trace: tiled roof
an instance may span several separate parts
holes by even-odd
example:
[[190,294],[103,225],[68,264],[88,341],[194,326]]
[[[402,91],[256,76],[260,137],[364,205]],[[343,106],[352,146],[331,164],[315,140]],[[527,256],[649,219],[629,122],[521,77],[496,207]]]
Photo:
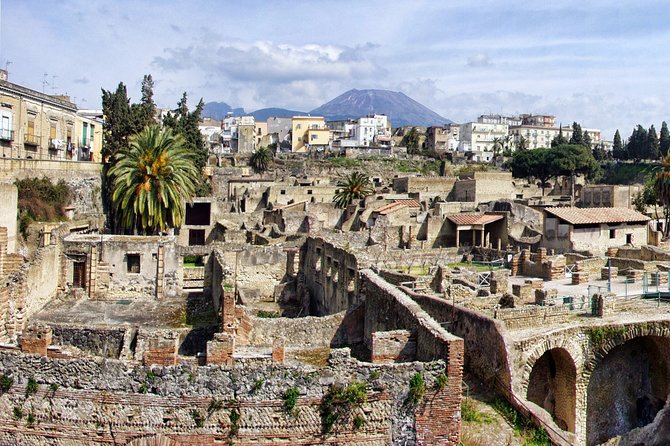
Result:
[[577,225],[582,224],[617,223],[636,222],[648,222],[650,218],[636,211],[626,208],[587,208],[565,207],[557,207],[555,208],[545,208],[546,212],[555,216],[571,224]]
[[381,215],[386,215],[406,207],[415,208],[420,208],[420,204],[417,200],[409,199],[397,199],[399,200],[394,200],[394,202],[383,206],[372,211]]
[[503,218],[503,216],[498,214],[455,214],[447,216],[448,219],[457,225],[484,225],[499,220]]

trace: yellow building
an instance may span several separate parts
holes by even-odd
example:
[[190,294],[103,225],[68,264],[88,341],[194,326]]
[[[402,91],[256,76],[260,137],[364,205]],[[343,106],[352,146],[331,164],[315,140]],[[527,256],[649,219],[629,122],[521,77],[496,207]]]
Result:
[[319,147],[324,147],[328,145],[330,140],[330,130],[326,127],[324,117],[300,116],[294,116],[292,119],[292,152],[307,152],[310,148]]
[[49,95],[8,82],[6,70],[0,70],[0,151],[4,158],[71,161],[101,161],[100,154],[102,146],[102,121],[96,117],[80,115],[75,104],[66,96]]

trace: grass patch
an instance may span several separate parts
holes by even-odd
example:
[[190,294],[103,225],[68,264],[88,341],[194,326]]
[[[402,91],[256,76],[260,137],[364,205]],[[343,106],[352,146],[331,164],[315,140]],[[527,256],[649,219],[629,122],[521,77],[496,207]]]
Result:
[[453,269],[459,267],[469,268],[473,268],[480,272],[485,272],[493,270],[493,271],[500,270],[505,268],[501,266],[492,266],[474,263],[460,262],[452,263],[447,265],[448,268]]
[[616,327],[593,327],[588,329],[587,333],[592,343],[599,345],[603,343],[606,340],[613,337],[618,337],[624,335],[626,331],[626,327],[618,326]]
[[257,317],[262,318],[279,318],[281,317],[279,313],[275,311],[258,310],[256,314]]
[[508,402],[501,398],[496,398],[492,405],[495,410],[504,417],[513,428],[515,435],[522,438],[524,446],[552,446],[548,434],[541,428],[539,428],[516,411]]
[[461,414],[462,420],[466,422],[470,422],[478,424],[492,424],[495,420],[493,416],[484,412],[477,410],[476,405],[472,399],[468,398],[463,398],[461,405]]

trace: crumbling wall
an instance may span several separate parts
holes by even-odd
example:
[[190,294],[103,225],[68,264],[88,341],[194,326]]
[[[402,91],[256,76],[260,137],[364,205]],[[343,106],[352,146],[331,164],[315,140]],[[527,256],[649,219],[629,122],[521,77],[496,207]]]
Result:
[[[205,445],[230,442],[241,445],[276,444],[277,437],[288,444],[315,444],[327,439],[328,443],[367,446],[416,444],[418,440],[424,444],[458,445],[459,429],[448,430],[453,425],[459,425],[460,418],[440,417],[438,410],[451,383],[441,387],[436,385],[436,377],[445,370],[442,360],[422,365],[422,372],[427,388],[424,403],[408,409],[405,403],[409,390],[409,381],[418,364],[371,365],[352,360],[347,350],[335,351],[324,370],[303,366],[285,366],[258,359],[238,359],[233,366],[213,365],[195,368],[190,365],[159,367],[129,366],[120,361],[80,359],[75,360],[53,359],[11,352],[0,352],[0,373],[13,378],[13,384],[0,397],[0,443],[70,446],[79,445],[146,443]],[[345,385],[355,382],[366,382],[367,402],[343,413],[326,436],[322,435],[321,400],[333,383]],[[288,389],[296,389],[298,396],[293,410],[285,410],[284,395]],[[33,377],[36,382],[36,392],[26,392],[27,383]],[[353,419],[360,416],[364,423],[355,429]],[[460,379],[457,392],[460,398]]]

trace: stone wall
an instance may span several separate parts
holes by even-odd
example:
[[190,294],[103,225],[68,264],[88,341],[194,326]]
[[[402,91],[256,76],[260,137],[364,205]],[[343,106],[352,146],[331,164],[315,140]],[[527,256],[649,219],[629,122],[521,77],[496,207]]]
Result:
[[67,346],[73,346],[86,353],[104,358],[119,358],[124,344],[124,338],[128,330],[126,328],[108,327],[100,327],[90,328],[72,325],[48,324],[51,327],[53,335],[52,342],[54,345]]
[[307,292],[311,315],[320,316],[337,313],[344,311],[361,302],[358,290],[358,260],[354,255],[320,238],[308,237],[300,251],[300,261],[299,274],[305,282],[299,280],[299,284],[304,283],[303,292]]
[[506,330],[503,323],[459,305],[455,305],[442,298],[406,291],[411,298],[419,304],[423,310],[433,318],[446,326],[450,333],[463,339],[465,353],[463,365],[487,383],[496,380],[509,386],[510,379],[510,370],[507,360],[507,355],[505,341]]
[[[443,372],[445,365],[440,361],[423,364],[422,371],[427,387],[424,404],[409,408],[404,403],[408,394],[410,378],[416,373],[418,364],[373,365],[361,363],[349,357],[348,350],[335,351],[326,369],[272,364],[265,360],[240,360],[233,366],[206,366],[195,369],[190,365],[162,367],[130,367],[117,360],[74,360],[52,359],[10,352],[0,352],[0,373],[13,377],[13,384],[0,398],[0,442],[40,445],[65,445],[126,444],[134,440],[132,444],[199,445],[230,442],[240,445],[277,444],[278,437],[287,444],[303,445],[319,443],[376,446],[422,444],[458,444],[458,430],[448,430],[450,419],[443,417],[448,398],[444,397],[450,385],[439,387],[435,384],[437,375]],[[345,385],[354,382],[367,383],[367,402],[360,407],[344,411],[328,434],[323,435],[319,404],[332,383]],[[284,408],[283,394],[292,387],[300,393],[290,414]],[[31,377],[37,383],[37,392],[26,392],[26,384]],[[357,416],[362,418],[363,424],[356,430],[352,419]]]
[[460,416],[461,388],[464,348],[463,340],[449,333],[404,292],[385,281],[370,269],[361,270],[361,287],[360,291],[365,302],[365,328],[364,335],[365,343],[373,349],[374,333],[401,329],[409,331],[415,339],[416,347],[416,359],[422,361],[430,361],[440,357],[447,362],[447,382],[439,399],[434,400],[427,404],[421,417],[417,414],[417,439],[420,444],[457,444],[460,433]]
[[16,252],[17,231],[17,216],[18,194],[17,187],[13,184],[4,184],[0,183],[0,197],[3,197],[0,201],[0,227],[3,227],[7,229],[7,252],[11,254]]

